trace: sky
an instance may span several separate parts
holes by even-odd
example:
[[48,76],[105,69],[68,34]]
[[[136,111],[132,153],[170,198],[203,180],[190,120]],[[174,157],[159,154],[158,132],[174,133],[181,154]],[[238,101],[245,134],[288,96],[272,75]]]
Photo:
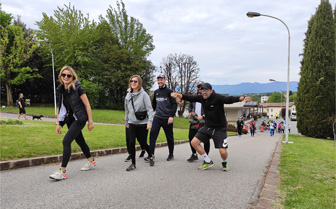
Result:
[[[143,24],[145,29],[153,36],[155,48],[149,57],[155,66],[159,67],[162,60],[170,54],[186,54],[194,57],[200,68],[199,76],[202,81],[217,85],[234,84],[248,82],[268,83],[270,78],[279,81],[287,81],[288,57],[288,33],[284,24],[275,19],[263,16],[254,18],[247,18],[246,13],[251,11],[280,18],[288,27],[290,32],[290,81],[299,81],[300,62],[303,57],[299,55],[303,52],[303,43],[309,20],[320,4],[320,0],[260,0],[256,1],[244,0],[233,1],[227,0],[213,0],[209,1],[199,0],[124,0],[128,15],[138,19]],[[23,0],[1,0],[2,10],[15,16],[20,15],[22,20],[29,28],[38,29],[35,22],[42,20],[42,12],[52,17],[57,7],[63,8],[70,3],[84,14],[89,14],[90,19],[97,21],[99,15],[106,16],[106,10],[111,6],[116,9],[116,0]],[[334,10],[336,0],[329,0]]]

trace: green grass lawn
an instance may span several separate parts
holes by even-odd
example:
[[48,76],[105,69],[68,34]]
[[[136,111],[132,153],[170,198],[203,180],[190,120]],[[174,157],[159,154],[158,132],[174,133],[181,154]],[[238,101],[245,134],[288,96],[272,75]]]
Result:
[[293,141],[295,144],[283,144],[281,154],[279,167],[280,175],[280,181],[279,188],[282,208],[305,208],[309,209],[316,208],[335,208],[335,193],[336,189],[335,172],[335,149],[333,141],[320,139],[310,138],[299,135],[290,135],[289,141]]
[[[98,122],[116,124],[124,124],[125,111],[121,110],[114,110],[98,109],[94,109],[92,110],[93,120],[94,122]],[[26,113],[28,114],[45,115],[43,116],[55,117],[55,114],[54,107],[26,107]],[[187,119],[181,118],[176,117],[174,120],[174,128],[190,129],[189,128],[189,123]],[[18,108],[12,107],[7,107],[5,108],[1,108],[1,112],[7,112],[18,113]],[[28,118],[31,119],[31,117]]]
[[[51,122],[35,121],[23,121],[24,125],[0,125],[0,133],[1,137],[0,144],[1,161],[42,156],[57,155],[62,154],[62,140],[67,130],[66,125],[62,130],[62,135],[57,135],[55,129],[55,124]],[[126,147],[124,126],[106,125],[95,124],[95,128],[90,132],[88,131],[87,126],[83,129],[84,136],[91,150],[95,150],[119,147]],[[188,135],[189,129],[178,129],[174,128],[174,137],[175,141],[184,140],[188,139]],[[165,142],[166,138],[162,129],[161,130],[158,138],[158,142]],[[72,145],[72,153],[81,152],[79,146],[74,142]],[[227,134],[236,134],[231,132],[230,132]]]

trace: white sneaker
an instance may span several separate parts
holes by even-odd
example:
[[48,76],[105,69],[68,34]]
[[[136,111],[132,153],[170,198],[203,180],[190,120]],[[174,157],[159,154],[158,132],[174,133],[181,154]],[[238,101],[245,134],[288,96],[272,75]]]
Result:
[[81,169],[81,171],[86,171],[91,170],[89,169],[93,167],[96,166],[97,162],[96,164],[96,161],[93,160],[92,162],[88,161]]
[[51,179],[60,180],[65,180],[67,177],[65,173],[66,172],[64,172],[60,169],[58,170],[54,173],[49,176]]

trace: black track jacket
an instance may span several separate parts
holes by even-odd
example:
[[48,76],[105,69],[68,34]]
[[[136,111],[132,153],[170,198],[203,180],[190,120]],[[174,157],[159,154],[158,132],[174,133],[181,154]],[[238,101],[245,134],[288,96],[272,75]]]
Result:
[[225,96],[218,94],[213,91],[213,92],[208,99],[203,99],[203,95],[182,95],[182,99],[185,100],[192,102],[200,102],[204,111],[205,115],[205,125],[211,128],[226,128],[227,126],[224,108],[224,104],[231,104],[237,102],[239,102],[240,97],[230,96]]
[[156,111],[155,116],[155,117],[167,119],[170,117],[174,117],[177,109],[177,106],[176,99],[172,98],[171,96],[172,90],[166,87],[166,84],[165,87],[155,90],[153,99],[152,104],[153,109]]

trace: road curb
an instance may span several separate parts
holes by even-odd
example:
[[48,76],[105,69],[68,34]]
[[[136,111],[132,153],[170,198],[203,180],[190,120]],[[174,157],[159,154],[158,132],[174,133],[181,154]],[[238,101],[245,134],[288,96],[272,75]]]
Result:
[[263,179],[262,188],[259,194],[258,202],[256,207],[253,209],[265,209],[274,208],[274,202],[276,202],[278,194],[277,192],[277,188],[279,183],[279,172],[278,167],[280,160],[281,149],[283,136],[282,134],[278,141],[271,161],[267,171],[266,171]]
[[[0,171],[9,170],[28,167],[49,164],[54,163],[58,163],[62,161],[62,155],[56,155],[54,156],[48,156],[33,158],[24,159],[7,161],[1,161],[0,164]],[[100,156],[104,156],[112,154],[117,154],[124,153],[128,152],[126,147],[119,147],[117,148],[98,150],[92,151],[91,154],[93,157]],[[73,153],[71,156],[70,160],[75,160],[82,159],[86,158],[84,154],[82,153]],[[174,144],[180,144],[187,143],[190,141],[188,140],[182,140],[180,141],[175,141]],[[167,146],[167,142],[162,142],[164,143],[158,143],[157,142],[156,147],[162,147]],[[135,150],[139,150],[141,149],[139,145],[137,145]]]

